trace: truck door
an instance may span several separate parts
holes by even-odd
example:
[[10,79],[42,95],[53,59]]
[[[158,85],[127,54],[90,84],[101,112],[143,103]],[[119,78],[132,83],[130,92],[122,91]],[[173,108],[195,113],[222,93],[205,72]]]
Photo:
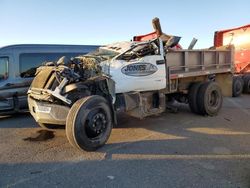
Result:
[[148,43],[142,43],[123,54],[121,57],[122,60],[125,60],[121,68],[121,75],[115,75],[116,88],[117,92],[141,91],[157,90],[162,89],[166,87],[166,78],[165,61],[163,53],[159,44],[158,40],[155,40]]

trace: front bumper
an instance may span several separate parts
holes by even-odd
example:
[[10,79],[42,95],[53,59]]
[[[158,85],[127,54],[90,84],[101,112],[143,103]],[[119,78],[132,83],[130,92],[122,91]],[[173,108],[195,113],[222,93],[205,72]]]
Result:
[[70,108],[65,106],[43,102],[37,101],[33,99],[30,97],[28,97],[28,104],[30,112],[36,121],[40,123],[51,124],[65,125],[67,116],[70,109]]

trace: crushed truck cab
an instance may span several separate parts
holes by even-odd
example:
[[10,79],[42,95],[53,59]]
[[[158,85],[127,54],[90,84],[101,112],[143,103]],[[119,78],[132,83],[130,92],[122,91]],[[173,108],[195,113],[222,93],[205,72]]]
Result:
[[117,51],[121,53],[109,61],[102,62],[102,67],[109,67],[106,69],[104,68],[106,74],[111,76],[111,78],[115,81],[116,85],[115,92],[118,93],[124,93],[134,91],[142,91],[159,90],[165,88],[166,84],[166,78],[165,59],[163,48],[163,43],[157,39],[151,41],[145,42],[134,42],[118,43],[104,47],[104,49],[108,50],[113,49],[118,49]]

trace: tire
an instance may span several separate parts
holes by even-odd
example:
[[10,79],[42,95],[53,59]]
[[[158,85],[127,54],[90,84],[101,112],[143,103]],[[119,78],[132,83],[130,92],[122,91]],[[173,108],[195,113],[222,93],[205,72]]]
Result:
[[60,125],[51,124],[43,123],[39,123],[38,121],[38,124],[41,128],[49,130],[60,129],[62,129],[66,126]]
[[243,77],[244,82],[243,91],[245,93],[250,93],[250,75],[247,75]]
[[233,85],[232,89],[233,97],[237,97],[241,95],[243,90],[243,85],[244,83],[242,78],[238,76],[237,77],[233,77]]
[[111,111],[108,103],[106,99],[100,96],[95,95],[93,96],[89,96],[78,100],[71,108],[68,114],[66,121],[66,135],[71,145],[81,150],[93,151],[104,145],[107,141],[110,135],[113,126],[112,117]]
[[214,82],[208,82],[204,83],[200,86],[197,97],[197,101],[199,112],[202,115],[206,115],[213,116],[217,115],[222,106],[223,99],[222,96],[221,90],[218,84]]
[[192,84],[190,89],[188,93],[188,100],[189,106],[192,112],[198,114],[199,114],[199,111],[197,101],[197,97],[198,91],[200,87],[203,84],[200,82],[196,82],[198,83],[194,83]]

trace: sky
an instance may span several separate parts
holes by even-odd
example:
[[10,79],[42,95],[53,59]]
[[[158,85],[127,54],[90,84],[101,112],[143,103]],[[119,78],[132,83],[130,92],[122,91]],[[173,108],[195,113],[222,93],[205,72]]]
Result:
[[140,35],[153,32],[152,19],[157,16],[160,20],[162,29],[164,33],[183,37],[179,43],[186,49],[194,36],[198,40],[196,48],[206,48],[213,45],[213,36],[215,31],[250,24],[250,0],[208,0],[204,1],[200,0],[167,0],[147,1],[125,0],[121,1],[117,0],[44,0],[0,0],[0,46],[15,44],[68,44],[101,45],[119,41],[131,40],[136,35]]

